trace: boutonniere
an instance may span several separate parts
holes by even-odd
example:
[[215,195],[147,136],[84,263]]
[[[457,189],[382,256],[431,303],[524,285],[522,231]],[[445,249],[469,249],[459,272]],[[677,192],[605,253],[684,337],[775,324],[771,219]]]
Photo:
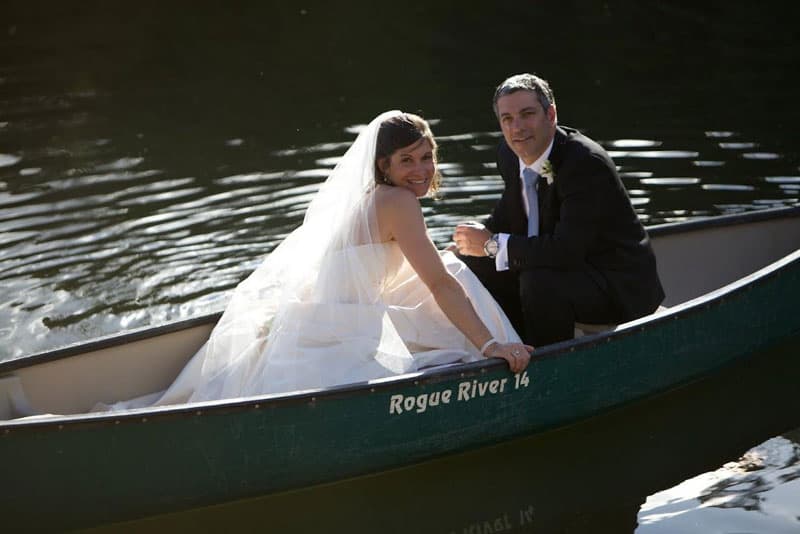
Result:
[[555,178],[555,173],[553,169],[552,165],[549,159],[544,161],[541,171],[540,175],[546,179],[548,186],[552,184]]

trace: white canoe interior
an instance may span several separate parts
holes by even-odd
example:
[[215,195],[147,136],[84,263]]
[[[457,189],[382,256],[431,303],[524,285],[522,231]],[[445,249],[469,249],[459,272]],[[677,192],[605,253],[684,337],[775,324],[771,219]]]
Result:
[[[118,343],[111,341],[102,348],[92,348],[86,352],[76,351],[74,355],[19,368],[0,376],[0,421],[35,413],[65,414],[86,412],[99,401],[108,402],[136,397],[168,387],[188,360],[203,345],[214,324],[206,323],[180,329],[165,329],[161,334]],[[777,261],[798,249],[800,245],[800,219],[795,212],[785,217],[723,225],[695,225],[682,232],[653,232],[653,242],[661,278],[666,294],[665,306],[674,306],[729,284]],[[125,333],[119,338],[129,338]]]

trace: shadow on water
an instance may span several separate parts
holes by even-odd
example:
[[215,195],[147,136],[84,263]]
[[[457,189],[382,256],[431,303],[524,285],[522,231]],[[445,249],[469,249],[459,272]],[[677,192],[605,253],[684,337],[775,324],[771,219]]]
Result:
[[144,529],[174,532],[234,530],[238,532],[317,532],[321,531],[405,533],[409,532],[466,534],[496,532],[623,533],[634,531],[638,510],[648,495],[736,458],[762,440],[800,425],[800,398],[796,394],[796,377],[800,371],[800,349],[796,346],[784,346],[729,366],[714,376],[651,399],[631,405],[563,429],[372,476],[363,477],[327,485],[93,529],[92,532],[136,532]]

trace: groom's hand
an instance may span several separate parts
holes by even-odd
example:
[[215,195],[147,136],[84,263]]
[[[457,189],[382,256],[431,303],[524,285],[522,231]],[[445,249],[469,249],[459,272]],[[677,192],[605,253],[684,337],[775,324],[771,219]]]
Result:
[[453,240],[458,250],[459,254],[469,256],[485,256],[484,245],[487,240],[492,236],[491,232],[485,228],[482,224],[474,222],[468,222],[457,226],[453,235]]

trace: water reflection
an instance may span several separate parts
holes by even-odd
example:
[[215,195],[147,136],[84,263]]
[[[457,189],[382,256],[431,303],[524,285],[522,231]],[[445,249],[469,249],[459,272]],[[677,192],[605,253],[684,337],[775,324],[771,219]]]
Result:
[[753,142],[720,142],[718,144],[720,148],[737,150],[742,149],[747,149],[754,148],[758,146],[758,144]]
[[[109,137],[70,138],[66,151],[56,145],[32,143],[25,148],[26,156],[2,155],[0,217],[2,262],[0,277],[7,285],[5,319],[35,333],[6,346],[0,358],[12,357],[128,327],[208,312],[222,305],[227,292],[300,221],[312,197],[363,124],[342,126],[336,137],[303,146],[271,149],[267,167],[243,172],[229,172],[237,157],[224,152],[209,153],[221,162],[213,172],[159,157],[148,132],[135,135],[138,155],[129,153],[130,146]],[[684,138],[696,146],[688,150],[665,138],[628,136],[602,141],[615,159],[639,217],[648,223],[684,220],[696,216],[744,210],[796,202],[799,180],[774,152],[747,152],[765,143],[737,140],[744,133],[706,130]],[[503,182],[495,172],[494,147],[499,134],[496,130],[455,132],[445,117],[436,126],[449,133],[439,136],[443,182],[440,199],[423,201],[432,238],[441,246],[449,243],[455,223],[482,216],[502,192]],[[216,150],[245,150],[251,143],[232,135]],[[21,291],[34,278],[38,287],[70,292],[54,299],[44,291]],[[761,170],[742,167],[745,160],[769,166]],[[32,168],[26,159],[49,159]],[[47,120],[50,103],[41,111]],[[20,332],[14,325],[4,332]]]
[[692,165],[700,167],[721,167],[725,165],[725,161],[720,161],[698,160],[692,161]]
[[17,156],[6,154],[0,154],[0,167],[5,167],[15,165],[22,159]]
[[605,144],[610,147],[615,148],[633,148],[656,147],[661,146],[662,142],[653,140],[633,139],[618,139],[609,141]]
[[743,153],[742,157],[746,159],[761,160],[776,160],[782,157],[780,154],[769,152],[749,152],[747,153]]
[[622,160],[625,158],[639,158],[658,159],[662,158],[679,159],[695,158],[700,154],[694,151],[674,150],[652,150],[634,151],[630,150],[626,151],[616,150],[610,150],[609,153],[614,160]]

